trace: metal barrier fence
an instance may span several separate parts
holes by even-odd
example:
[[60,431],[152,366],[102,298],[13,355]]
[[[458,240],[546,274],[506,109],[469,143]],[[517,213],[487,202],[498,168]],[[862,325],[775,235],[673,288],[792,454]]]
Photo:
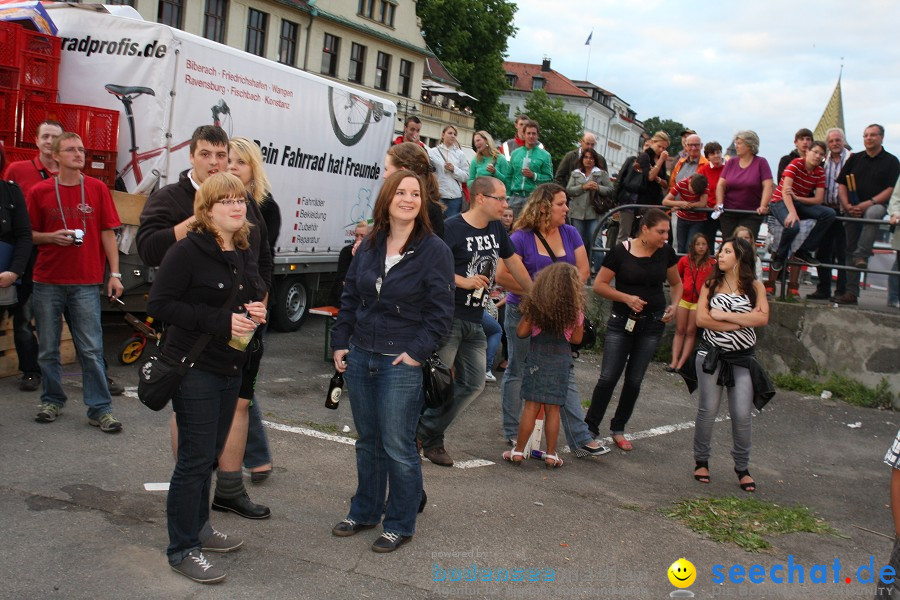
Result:
[[[592,249],[597,248],[596,239],[602,236],[604,226],[615,214],[625,210],[645,210],[649,208],[658,208],[665,211],[671,217],[675,211],[685,209],[678,209],[661,206],[653,206],[634,204],[627,204],[618,206],[600,216],[594,245]],[[863,278],[868,274],[876,274],[890,276],[900,276],[898,271],[861,268],[848,265],[823,263],[813,268],[825,268],[850,272],[859,272],[863,274]],[[856,218],[839,215],[835,218],[839,221],[856,223],[864,225],[869,224],[890,227],[890,222],[883,220]],[[784,268],[779,274],[776,284],[780,284],[780,290],[777,296],[782,300],[787,297],[788,285],[788,269]],[[761,216],[765,223],[769,215],[759,215],[756,211],[746,210],[735,210],[729,209],[727,213],[750,216]],[[712,213],[715,209],[707,208],[694,208],[684,212]],[[786,261],[785,266],[810,266],[805,263]],[[760,257],[761,262],[765,264],[771,264],[770,258]],[[599,247],[602,251],[607,252],[612,249],[612,244],[608,247]],[[761,244],[757,237],[756,244],[758,248]],[[865,284],[861,281],[861,287]]]

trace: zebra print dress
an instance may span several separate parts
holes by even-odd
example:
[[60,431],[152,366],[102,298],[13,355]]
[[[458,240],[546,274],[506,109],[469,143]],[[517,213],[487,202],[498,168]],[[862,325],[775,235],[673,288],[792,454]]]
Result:
[[[754,328],[748,327],[733,331],[714,331],[706,328],[703,333],[704,341],[725,351],[745,350],[754,346],[756,342],[756,336]],[[716,293],[710,301],[710,309],[719,309],[727,312],[742,313],[750,313],[754,307],[751,303],[749,296],[729,293]]]

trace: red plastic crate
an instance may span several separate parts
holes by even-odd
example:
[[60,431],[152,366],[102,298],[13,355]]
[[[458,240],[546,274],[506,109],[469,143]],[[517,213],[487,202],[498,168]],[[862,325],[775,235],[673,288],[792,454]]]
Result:
[[0,21],[0,65],[16,67],[18,63],[18,45],[17,38],[20,27],[8,22]]
[[46,88],[21,85],[19,92],[19,99],[23,104],[27,105],[33,102],[55,102],[58,98],[58,87],[52,87]]
[[30,132],[36,131],[38,124],[47,119],[55,120],[61,123],[65,131],[71,131],[80,135],[86,148],[102,151],[116,151],[118,142],[118,111],[80,105],[32,102],[24,105],[19,138],[30,139]]
[[58,89],[58,78],[60,59],[39,54],[27,52],[22,52],[20,64],[20,83],[24,86]]
[[94,177],[100,180],[109,187],[115,187],[116,173],[116,162],[117,152],[87,149],[85,157],[85,166],[83,172],[87,175]]
[[7,89],[19,89],[20,69],[13,67],[0,65],[0,88]]
[[7,143],[4,149],[6,157],[6,164],[8,165],[13,162],[27,160],[31,160],[37,155],[37,150],[18,147],[12,147]]
[[0,89],[0,130],[16,130],[17,116],[17,105],[18,95],[16,90],[4,89]]
[[28,53],[41,55],[45,57],[59,59],[61,55],[61,38],[51,35],[26,29],[23,27],[18,27],[18,33],[16,42],[18,47],[17,53]]
[[[8,131],[0,130],[0,144],[3,144],[5,151],[13,147],[14,147],[16,138],[15,131]],[[9,164],[8,150],[6,160]]]

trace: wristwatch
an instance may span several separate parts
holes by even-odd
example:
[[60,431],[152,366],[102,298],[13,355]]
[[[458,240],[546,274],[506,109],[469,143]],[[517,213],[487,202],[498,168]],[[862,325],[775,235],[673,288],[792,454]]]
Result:
[[111,272],[110,275],[111,278],[116,278],[121,279],[123,274],[115,272]]

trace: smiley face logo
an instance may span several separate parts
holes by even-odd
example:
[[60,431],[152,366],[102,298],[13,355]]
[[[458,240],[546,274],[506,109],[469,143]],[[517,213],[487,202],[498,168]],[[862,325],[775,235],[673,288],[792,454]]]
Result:
[[691,586],[694,582],[696,578],[697,572],[693,564],[684,558],[680,558],[671,565],[667,572],[670,583],[677,588],[686,588]]

